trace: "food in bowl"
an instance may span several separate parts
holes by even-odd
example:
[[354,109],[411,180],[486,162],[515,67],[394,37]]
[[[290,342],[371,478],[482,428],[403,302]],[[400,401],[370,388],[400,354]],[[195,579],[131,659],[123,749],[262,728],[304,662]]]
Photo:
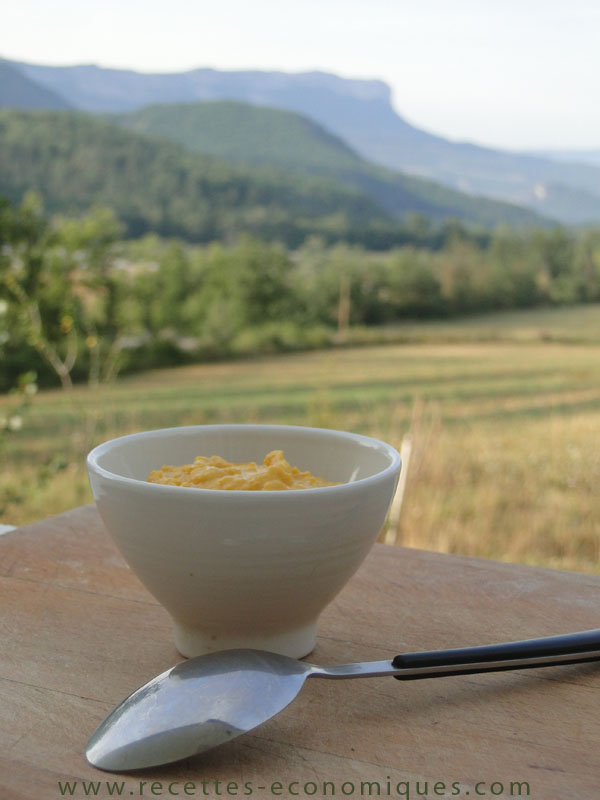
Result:
[[[88,455],[87,466],[97,508],[114,541],[136,575],[172,617],[175,646],[184,657],[239,647],[276,652],[296,658],[307,655],[314,647],[319,616],[360,566],[381,530],[398,481],[401,455],[389,444],[355,433],[297,426],[224,424],[189,426],[130,434],[101,444]],[[301,491],[196,491],[147,481],[149,470],[160,464],[191,464],[199,453],[216,454],[233,463],[261,462],[265,454],[280,448],[291,464],[338,483]]]
[[258,464],[254,461],[238,463],[230,462],[219,456],[197,456],[193,463],[180,466],[163,465],[160,469],[152,471],[148,477],[148,482],[202,489],[265,491],[298,490],[338,485],[313,474],[309,471],[301,471],[296,467],[290,465],[283,455],[283,450],[273,450],[265,456],[263,464]]

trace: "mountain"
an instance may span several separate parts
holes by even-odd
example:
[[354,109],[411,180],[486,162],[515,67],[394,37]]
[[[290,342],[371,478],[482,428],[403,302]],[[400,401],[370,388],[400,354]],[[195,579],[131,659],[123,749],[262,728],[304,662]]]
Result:
[[453,142],[418,129],[396,115],[388,114],[387,120],[381,119],[377,126],[368,125],[345,131],[347,141],[367,157],[378,163],[416,175],[435,180],[464,192],[482,194],[532,208],[542,214],[570,224],[586,223],[600,220],[600,168],[576,163],[560,163],[549,159],[492,149],[465,142]]
[[72,107],[56,92],[30,79],[19,70],[6,61],[0,59],[0,107],[7,108],[40,108],[64,110]]
[[320,72],[289,74],[281,72],[223,72],[210,69],[199,69],[177,74],[150,75],[127,70],[106,69],[91,65],[68,67],[49,67],[12,62],[29,78],[61,94],[75,107],[95,112],[122,112],[135,110],[150,104],[226,99],[295,111],[309,117],[346,142],[365,158],[392,169],[439,182],[458,191],[485,195],[532,208],[540,213],[570,223],[584,223],[600,219],[597,200],[600,195],[600,168],[497,150],[463,142],[453,142],[417,128],[398,115],[392,106],[390,88],[382,81],[350,80]]
[[227,240],[241,233],[252,233],[294,246],[312,234],[322,235],[326,240],[346,240],[372,244],[382,237],[384,246],[400,242],[405,234],[369,197],[321,178],[286,175],[273,170],[229,165],[211,157],[190,154],[178,145],[132,133],[84,113],[4,110],[0,112],[0,193],[18,203],[25,192],[33,189],[43,197],[48,212],[78,215],[96,204],[112,207],[133,236],[152,230],[167,236],[179,236],[195,241]]
[[356,102],[361,109],[385,107],[390,103],[390,89],[384,82],[346,79],[328,73],[316,72],[293,74],[281,72],[251,71],[221,71],[208,68],[196,69],[181,73],[151,74],[86,65],[59,67],[27,64],[23,62],[11,62],[30,78],[64,95],[75,107],[92,112],[117,112],[134,110],[150,104],[185,102],[216,99],[229,99],[297,111],[317,120],[328,113],[331,120],[346,118],[346,122],[351,122],[356,116]]
[[439,220],[451,216],[488,226],[502,222],[516,226],[541,226],[546,222],[526,209],[480,197],[475,198],[452,190],[439,184],[417,179],[370,164],[341,140],[311,120],[297,113],[231,101],[211,101],[200,103],[172,104],[149,106],[135,112],[109,117],[116,123],[133,131],[178,142],[193,152],[217,156],[229,162],[259,166],[271,166],[288,171],[302,172],[329,178],[371,197],[388,212],[399,219],[416,211]]

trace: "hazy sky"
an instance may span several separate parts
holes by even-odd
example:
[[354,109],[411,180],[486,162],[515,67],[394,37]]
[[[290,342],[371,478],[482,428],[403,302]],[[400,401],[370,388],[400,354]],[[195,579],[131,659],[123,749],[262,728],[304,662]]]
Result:
[[600,0],[335,0],[197,0],[52,0],[3,0],[0,28],[0,56],[43,64],[93,63],[150,72],[172,72],[203,66],[225,69],[279,69],[292,72],[320,69],[348,77],[381,78],[392,86],[395,109],[409,121],[423,128],[452,138],[511,148],[558,147],[600,148]]

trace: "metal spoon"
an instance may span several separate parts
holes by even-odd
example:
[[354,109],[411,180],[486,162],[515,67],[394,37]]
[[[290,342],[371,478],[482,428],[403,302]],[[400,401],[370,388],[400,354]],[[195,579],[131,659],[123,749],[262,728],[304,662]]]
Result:
[[392,660],[323,667],[306,663],[284,656],[256,650],[229,650],[197,657],[181,663],[159,675],[138,689],[113,710],[92,735],[86,750],[87,761],[98,768],[111,771],[125,771],[164,764],[201,753],[251,730],[274,716],[295,699],[307,677],[352,678],[390,676],[404,680],[568,664],[600,660],[600,629],[565,635],[471,648],[411,653],[397,656]]

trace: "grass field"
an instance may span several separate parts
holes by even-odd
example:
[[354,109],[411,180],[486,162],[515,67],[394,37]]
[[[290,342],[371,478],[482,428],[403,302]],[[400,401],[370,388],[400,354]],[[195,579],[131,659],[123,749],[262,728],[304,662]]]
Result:
[[[39,393],[24,418],[23,429],[3,439],[0,475],[0,521],[22,524],[91,500],[83,465],[86,452],[95,444],[117,434],[155,427],[216,422],[280,422],[333,427],[372,434],[398,445],[409,431],[413,445],[400,521],[393,535],[398,543],[430,549],[600,573],[600,507],[597,489],[600,471],[600,307],[585,308],[503,314],[451,323],[409,326],[395,333],[409,343],[357,347],[157,371],[120,380],[116,385],[93,393],[80,386],[69,395],[56,390]],[[13,400],[0,397],[0,415]]]

